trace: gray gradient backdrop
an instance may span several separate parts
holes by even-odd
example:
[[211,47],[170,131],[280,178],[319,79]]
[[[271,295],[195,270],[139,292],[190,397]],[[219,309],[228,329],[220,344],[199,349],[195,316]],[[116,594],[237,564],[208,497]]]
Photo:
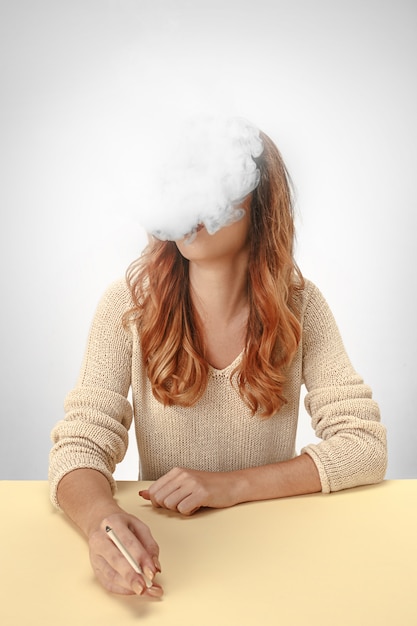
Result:
[[[0,2],[1,212],[1,392],[0,479],[46,479],[51,426],[63,416],[63,399],[76,380],[92,315],[101,293],[141,251],[146,239],[134,216],[140,200],[140,182],[155,154],[154,139],[172,116],[197,110],[236,113],[251,119],[277,141],[297,188],[297,258],[305,275],[318,284],[331,305],[355,367],[372,387],[389,431],[389,478],[417,477],[417,429],[414,405],[417,309],[415,296],[416,226],[417,3],[404,0],[290,0],[226,1],[4,0]],[[117,478],[136,479],[136,455],[133,445],[117,472]],[[313,439],[308,418],[302,410],[298,445]]]

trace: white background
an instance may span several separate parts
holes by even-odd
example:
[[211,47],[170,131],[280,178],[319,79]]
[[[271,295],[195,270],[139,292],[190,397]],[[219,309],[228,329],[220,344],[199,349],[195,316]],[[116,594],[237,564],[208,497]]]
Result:
[[[75,383],[93,311],[104,289],[140,253],[146,239],[134,216],[141,201],[140,186],[155,155],[153,140],[168,118],[196,111],[224,112],[246,116],[271,136],[282,152],[297,191],[297,259],[305,275],[317,283],[332,307],[354,366],[372,387],[389,434],[389,478],[417,477],[417,427],[413,403],[416,348],[416,218],[417,4],[412,0],[256,0],[161,1],[153,0],[4,0],[0,3],[1,211],[1,388],[0,479],[44,479],[47,475],[50,430],[63,415],[63,398]],[[117,472],[117,478],[136,479],[137,470],[133,445]],[[313,438],[305,412],[301,412],[299,446]]]

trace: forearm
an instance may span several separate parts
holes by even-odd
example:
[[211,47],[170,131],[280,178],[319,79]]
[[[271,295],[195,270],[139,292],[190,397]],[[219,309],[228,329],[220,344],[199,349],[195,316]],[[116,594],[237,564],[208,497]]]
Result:
[[236,497],[238,503],[253,501],[279,498],[320,492],[322,488],[317,468],[310,456],[305,453],[288,461],[281,462],[253,468],[245,469],[234,472],[236,480]]
[[113,513],[120,513],[122,510],[114,500],[109,483],[105,476],[98,471],[91,469],[77,469],[65,475],[59,483],[57,493],[57,497],[61,508],[66,514],[81,530],[88,537],[91,531],[95,529],[102,519]]

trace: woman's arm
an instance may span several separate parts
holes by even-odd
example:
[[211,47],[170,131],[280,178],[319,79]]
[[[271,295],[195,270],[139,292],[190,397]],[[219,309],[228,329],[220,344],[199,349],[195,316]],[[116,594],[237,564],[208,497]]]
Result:
[[249,469],[236,471],[238,480],[236,488],[238,492],[239,502],[270,499],[315,493],[321,491],[321,486],[319,474],[313,460],[305,453],[290,460]]
[[345,349],[339,330],[329,306],[318,288],[309,283],[303,322],[303,378],[308,392],[305,399],[306,408],[311,417],[313,427],[320,442],[306,446],[302,451],[311,456],[318,470],[323,492],[331,492],[356,486],[377,483],[384,479],[387,463],[387,453],[386,430],[380,421],[380,410],[372,395],[372,391],[353,367]]
[[56,425],[52,433],[54,445],[50,453],[49,476],[52,503],[64,511],[86,536],[89,544],[91,563],[98,578],[105,588],[116,593],[126,594],[147,592],[151,595],[161,595],[162,589],[157,585],[146,591],[143,578],[135,572],[111,541],[105,530],[106,525],[111,526],[122,541],[138,561],[149,578],[153,579],[158,569],[158,547],[149,530],[140,520],[122,510],[113,498],[115,483],[113,475],[116,464],[121,461],[126,451],[128,439],[128,431],[132,418],[132,409],[127,397],[130,385],[131,369],[131,337],[123,327],[122,320],[123,314],[130,306],[129,293],[126,285],[120,281],[109,288],[99,303],[91,328],[77,385],[68,395],[65,402],[65,418]]
[[82,532],[88,538],[106,516],[123,511],[113,497],[108,480],[100,472],[90,469],[76,469],[63,477],[58,486],[57,493],[57,499],[60,507]]
[[128,432],[132,419],[132,408],[127,399],[130,386],[131,370],[131,335],[123,328],[122,319],[124,311],[129,308],[130,302],[128,287],[121,280],[108,288],[98,304],[91,327],[83,360],[76,386],[65,398],[65,418],[56,424],[51,435],[54,444],[50,452],[49,473],[51,500],[57,507],[56,490],[61,479],[68,473],[76,469],[85,468],[95,469],[105,475],[114,492],[115,486],[113,478],[115,467],[124,457],[128,442]]

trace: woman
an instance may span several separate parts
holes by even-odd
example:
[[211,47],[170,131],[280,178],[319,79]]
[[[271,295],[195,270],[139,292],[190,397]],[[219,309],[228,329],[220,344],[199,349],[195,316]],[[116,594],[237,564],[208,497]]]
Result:
[[[94,319],[78,384],[66,399],[66,417],[54,428],[50,467],[52,499],[83,531],[88,538],[93,569],[105,588],[115,593],[161,595],[163,591],[154,578],[160,569],[158,547],[149,530],[139,519],[122,510],[113,498],[115,486],[112,473],[125,454],[133,410],[126,398],[131,387],[142,480],[155,481],[139,495],[154,504],[189,516],[201,507],[224,508],[243,502],[319,492],[328,492],[382,481],[386,467],[386,441],[377,406],[369,389],[352,367],[344,349],[335,321],[321,293],[311,282],[304,280],[293,259],[294,227],[289,179],[282,159],[273,142],[263,133],[255,132],[260,150],[236,138],[236,128],[228,139],[243,155],[238,164],[251,162],[241,185],[231,184],[236,201],[230,205],[224,225],[202,210],[187,223],[188,234],[177,237],[155,227],[153,231],[166,240],[152,238],[143,255],[129,267],[126,279],[112,285],[101,300]],[[301,384],[307,387],[306,405],[320,443],[307,446],[297,456],[295,444]],[[112,526],[154,584],[149,589],[116,549],[105,532],[106,525]],[[223,196],[227,177],[224,172],[209,184],[220,186]]]

